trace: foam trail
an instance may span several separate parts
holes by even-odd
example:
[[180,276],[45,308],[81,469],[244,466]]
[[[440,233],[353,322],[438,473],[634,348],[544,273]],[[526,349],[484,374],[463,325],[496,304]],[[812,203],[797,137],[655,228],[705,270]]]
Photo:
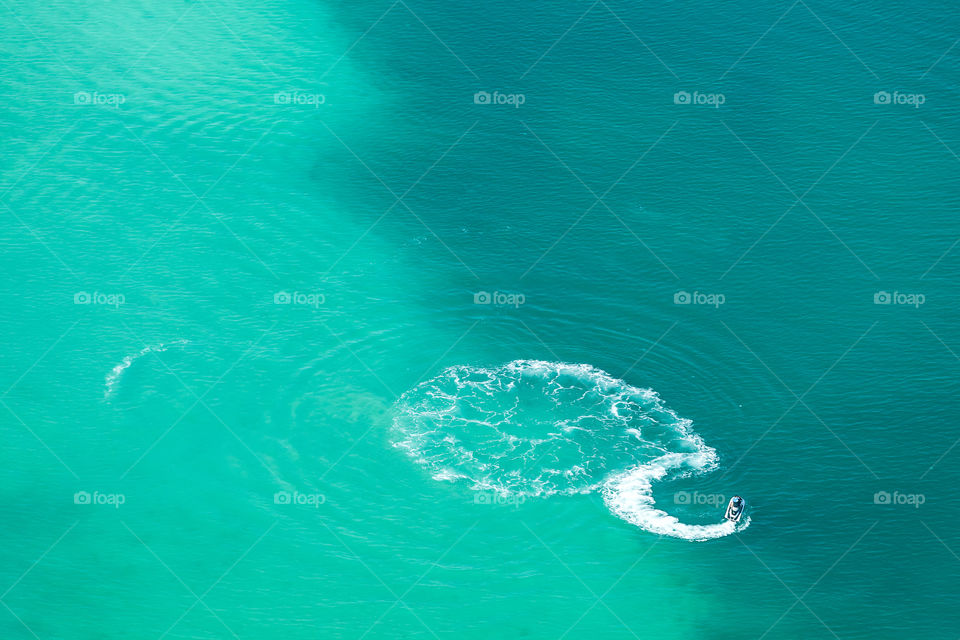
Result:
[[138,359],[147,354],[153,352],[160,353],[167,350],[171,346],[178,346],[187,344],[187,340],[177,340],[173,342],[145,347],[137,353],[125,356],[122,361],[112,368],[105,378],[105,398],[109,398],[114,393],[116,386],[124,372]]
[[695,432],[691,421],[681,417],[665,406],[654,390],[634,387],[589,365],[517,359],[499,367],[452,366],[403,394],[398,401],[392,431],[393,444],[428,470],[435,481],[468,482],[473,490],[494,492],[501,496],[541,497],[602,492],[606,505],[614,515],[649,532],[698,542],[729,535],[750,525],[747,517],[737,525],[726,521],[705,525],[686,524],[655,506],[652,484],[710,472],[718,467],[717,453]]
[[675,468],[685,462],[670,454],[652,463],[640,466],[614,476],[608,481],[603,490],[604,501],[612,513],[624,520],[649,532],[694,541],[703,541],[726,536],[746,528],[750,523],[749,517],[736,524],[725,520],[719,523],[700,525],[687,524],[657,508],[652,493],[652,483],[664,477],[671,468]]

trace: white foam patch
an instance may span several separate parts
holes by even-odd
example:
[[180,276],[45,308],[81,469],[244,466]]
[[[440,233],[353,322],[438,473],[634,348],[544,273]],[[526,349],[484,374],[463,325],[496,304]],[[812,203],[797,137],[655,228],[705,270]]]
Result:
[[[675,457],[671,454],[648,464],[640,466],[612,476],[604,486],[603,493],[604,502],[615,515],[628,522],[653,533],[694,541],[701,541],[722,537],[744,529],[751,523],[749,517],[736,524],[725,520],[719,523],[700,525],[687,524],[655,506],[652,489],[652,484],[668,475],[671,470],[675,470],[689,461]],[[694,465],[695,470],[702,473],[706,467]]]
[[105,378],[105,398],[111,397],[115,390],[124,372],[136,361],[148,353],[166,351],[169,347],[187,344],[187,340],[177,340],[172,342],[149,346],[145,347],[138,352],[124,357],[117,365],[112,368]]
[[697,541],[726,536],[749,525],[749,517],[737,525],[727,522],[704,525],[686,524],[655,506],[652,483],[706,473],[717,467],[717,453],[692,430],[692,423],[665,407],[654,390],[633,387],[590,365],[517,360],[497,368],[454,366],[403,394],[398,401],[392,434],[394,445],[429,470],[436,481],[469,482],[474,490],[492,491],[504,496],[543,496],[602,492],[607,507],[617,516],[652,533]]

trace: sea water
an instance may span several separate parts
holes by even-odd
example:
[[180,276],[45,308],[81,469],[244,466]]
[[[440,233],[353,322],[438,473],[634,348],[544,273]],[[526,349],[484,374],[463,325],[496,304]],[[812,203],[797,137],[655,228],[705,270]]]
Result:
[[[7,0],[2,7],[0,96],[3,302],[0,635],[5,638],[626,638],[949,638],[958,624],[957,432],[958,120],[956,14],[931,3],[739,5],[735,3],[369,3],[205,1],[74,3]],[[748,502],[739,526],[721,522],[725,503],[736,493]]]

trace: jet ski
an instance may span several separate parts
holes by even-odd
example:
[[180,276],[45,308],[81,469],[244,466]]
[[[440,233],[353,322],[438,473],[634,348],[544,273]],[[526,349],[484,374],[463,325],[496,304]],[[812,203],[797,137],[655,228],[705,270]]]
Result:
[[739,522],[743,514],[745,507],[745,501],[739,496],[734,496],[729,503],[725,513],[725,519],[735,523]]

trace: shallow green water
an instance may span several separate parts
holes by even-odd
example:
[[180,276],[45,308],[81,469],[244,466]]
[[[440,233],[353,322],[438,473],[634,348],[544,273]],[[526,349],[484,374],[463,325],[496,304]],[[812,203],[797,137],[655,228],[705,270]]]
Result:
[[[9,0],[2,5],[0,103],[3,300],[0,375],[4,515],[0,523],[0,636],[7,638],[332,638],[461,637],[854,638],[951,637],[958,621],[957,377],[958,162],[957,17],[931,4],[786,4],[747,9],[733,3],[553,5],[175,1],[45,5]],[[679,526],[652,527],[656,508],[688,525],[715,525],[735,492],[748,500],[749,526],[697,543]],[[636,484],[611,493],[610,480],[669,451],[716,455],[687,459],[646,489]],[[450,366],[494,373],[492,388],[450,386]],[[542,373],[510,382],[504,364],[539,360]],[[560,362],[592,366],[563,376],[558,397],[550,381]]]

